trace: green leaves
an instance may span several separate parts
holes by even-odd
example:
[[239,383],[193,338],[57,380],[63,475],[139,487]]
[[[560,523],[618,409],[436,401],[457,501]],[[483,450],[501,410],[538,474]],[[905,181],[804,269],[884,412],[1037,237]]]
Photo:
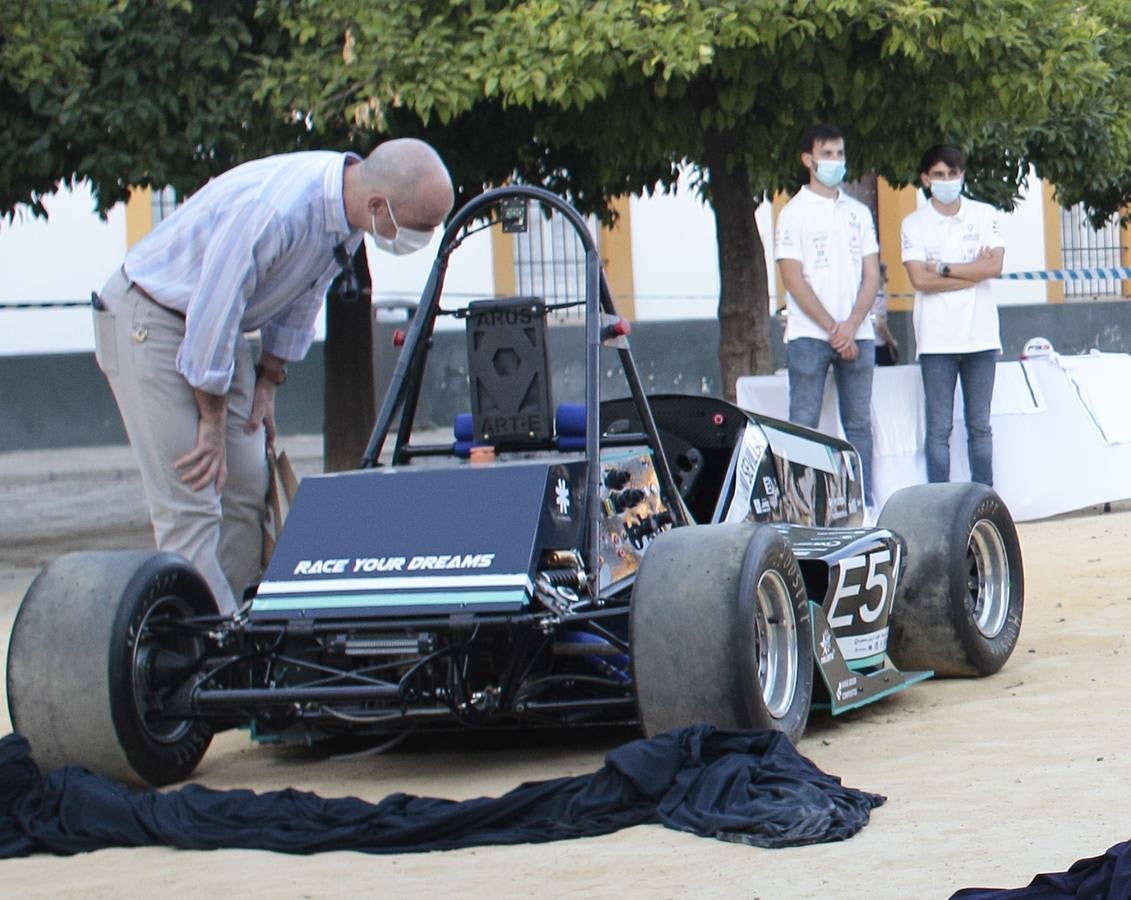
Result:
[[29,5],[0,0],[6,31],[0,49],[0,103],[5,128],[0,129],[0,215],[22,202],[39,211],[39,197],[62,183],[85,177],[91,180],[100,212],[127,196],[129,186],[169,184],[186,194],[213,175],[251,156],[300,144],[305,128],[256,103],[244,81],[256,47],[267,43],[252,1],[194,5],[184,0],[144,3],[121,0],[76,0],[65,5],[54,0]]
[[123,196],[128,181],[171,183],[186,192],[214,173],[251,155],[306,146],[368,147],[384,134],[460,135],[460,145],[441,148],[458,159],[469,190],[492,178],[515,174],[571,187],[600,206],[613,192],[649,190],[684,161],[704,164],[704,129],[732,132],[740,137],[727,159],[740,158],[757,193],[793,186],[797,171],[796,135],[813,120],[834,120],[847,130],[853,172],[877,171],[898,182],[911,181],[922,146],[941,139],[959,142],[982,159],[1009,158],[1010,166],[991,180],[1016,186],[1016,173],[1032,162],[1068,196],[1114,208],[1128,199],[1131,168],[1131,7],[1122,0],[741,0],[634,2],[627,0],[338,0],[238,0],[220,5],[168,0],[43,0],[32,4],[0,0],[5,32],[0,47],[0,81],[5,128],[0,131],[0,211],[34,199],[62,178],[91,177],[102,209]]

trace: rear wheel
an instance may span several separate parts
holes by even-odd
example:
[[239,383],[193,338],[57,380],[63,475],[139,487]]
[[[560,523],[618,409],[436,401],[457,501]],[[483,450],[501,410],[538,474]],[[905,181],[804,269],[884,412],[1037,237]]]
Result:
[[1020,545],[1011,515],[999,496],[990,487],[973,483],[946,483],[911,486],[893,494],[880,513],[879,525],[900,534],[907,543],[907,565],[900,581],[892,613],[888,653],[897,665],[906,669],[931,669],[942,676],[984,676],[997,672],[1011,655],[1019,637],[1023,611],[1024,583]]
[[54,561],[36,578],[22,601],[13,626],[7,662],[8,701],[14,729],[30,740],[33,758],[44,770],[75,763],[118,780],[160,785],[182,780],[196,767],[212,739],[211,727],[177,714],[177,689],[206,649],[206,635],[185,625],[188,619],[217,613],[214,601],[203,578],[180,556],[147,551],[77,552]]
[[633,592],[630,622],[633,670],[642,725],[649,735],[703,721],[730,729],[767,728],[781,731],[796,742],[807,722],[813,682],[812,641],[806,594],[800,571],[786,540],[771,526],[746,523],[679,528],[661,535],[646,552]]

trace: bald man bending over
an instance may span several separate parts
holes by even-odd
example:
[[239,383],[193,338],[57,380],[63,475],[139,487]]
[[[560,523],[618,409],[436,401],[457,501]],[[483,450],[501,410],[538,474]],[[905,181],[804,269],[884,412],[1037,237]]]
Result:
[[[234,612],[243,590],[259,576],[268,477],[265,446],[275,440],[274,391],[286,380],[286,363],[304,358],[314,338],[316,320],[331,281],[341,272],[339,245],[350,259],[368,231],[382,250],[401,255],[423,248],[452,208],[454,195],[449,173],[434,148],[416,139],[395,139],[379,145],[368,157],[325,151],[283,154],[245,163],[211,180],[129,251],[121,269],[112,276],[95,302],[96,358],[110,384],[139,466],[158,548],[187,557],[208,581],[222,613]],[[244,333],[259,330],[262,349],[256,365]]]

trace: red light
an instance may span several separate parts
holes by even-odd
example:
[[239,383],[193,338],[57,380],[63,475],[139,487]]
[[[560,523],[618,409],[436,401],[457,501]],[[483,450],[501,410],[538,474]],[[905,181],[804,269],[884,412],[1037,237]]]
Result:
[[398,348],[403,347],[407,337],[405,330],[398,328],[393,331],[391,340],[393,348]]
[[720,426],[724,425],[726,420],[724,415],[720,413],[715,413],[712,417],[712,421],[715,426]]
[[631,333],[631,326],[628,320],[619,317],[615,320],[610,322],[602,327],[602,340],[615,340],[621,337],[625,337]]

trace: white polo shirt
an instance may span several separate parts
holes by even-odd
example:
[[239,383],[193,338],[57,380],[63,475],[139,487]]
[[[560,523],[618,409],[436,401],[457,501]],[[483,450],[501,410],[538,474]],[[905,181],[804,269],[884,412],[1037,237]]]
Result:
[[[916,292],[913,313],[913,322],[918,353],[966,353],[1001,349],[998,311],[992,292],[992,281],[987,279],[968,289],[938,293]],[[953,216],[941,215],[930,201],[903,219],[902,227],[902,261],[961,263],[975,261],[980,248],[1004,248],[996,209],[987,204],[962,197],[958,212]]]
[[[805,186],[783,208],[778,216],[775,238],[775,260],[789,259],[801,261],[803,276],[829,314],[838,322],[846,320],[855,305],[862,279],[863,258],[879,252],[875,228],[871,213],[866,206],[841,191],[833,198],[822,197]],[[787,293],[788,314],[785,341],[808,337],[828,341],[828,332],[801,310],[793,296]],[[870,340],[875,338],[871,317],[867,315],[855,335],[856,340]]]

